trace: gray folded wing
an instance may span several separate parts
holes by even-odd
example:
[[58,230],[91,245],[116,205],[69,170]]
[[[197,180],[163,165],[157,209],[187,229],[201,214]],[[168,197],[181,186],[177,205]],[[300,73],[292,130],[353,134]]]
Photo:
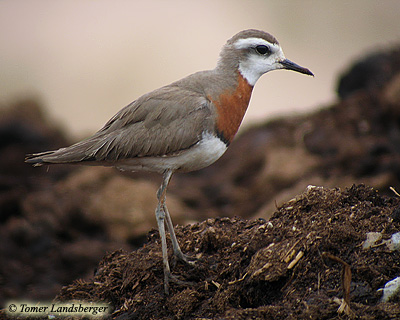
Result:
[[166,86],[143,96],[121,110],[112,118],[96,133],[91,137],[66,148],[31,155],[27,157],[26,162],[38,165],[45,163],[74,163],[83,161],[112,162],[135,157],[164,156],[176,154],[197,143],[201,138],[202,132],[213,130],[212,113],[210,109],[210,102],[201,94],[176,86]]

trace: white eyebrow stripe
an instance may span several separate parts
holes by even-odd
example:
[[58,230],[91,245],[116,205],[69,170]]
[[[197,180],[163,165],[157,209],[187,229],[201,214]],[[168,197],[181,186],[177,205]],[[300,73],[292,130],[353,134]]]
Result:
[[271,48],[279,48],[279,45],[269,42],[268,41],[261,38],[248,38],[244,39],[240,39],[238,40],[234,43],[234,47],[237,49],[243,49],[253,47],[260,45],[265,45]]

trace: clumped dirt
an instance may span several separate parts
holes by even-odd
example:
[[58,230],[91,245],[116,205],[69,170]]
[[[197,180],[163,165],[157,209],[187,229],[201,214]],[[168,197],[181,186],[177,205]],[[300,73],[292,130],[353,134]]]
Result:
[[375,189],[360,185],[345,190],[310,187],[305,193],[279,207],[268,222],[262,219],[248,220],[237,218],[209,219],[203,222],[177,228],[177,235],[184,251],[200,258],[194,267],[177,263],[171,271],[192,285],[172,285],[169,296],[163,295],[163,276],[158,232],[154,231],[149,235],[148,243],[134,252],[116,251],[106,256],[100,263],[93,279],[86,281],[79,280],[63,288],[56,299],[63,300],[109,301],[114,307],[112,319],[194,319],[199,318],[222,319],[329,319],[345,317],[338,314],[339,304],[334,300],[343,298],[342,272],[343,266],[328,256],[338,257],[349,265],[352,271],[349,314],[354,314],[360,319],[394,319],[400,316],[399,300],[387,303],[378,303],[382,293],[376,291],[400,273],[400,251],[391,251],[383,244],[368,250],[361,248],[368,232],[381,232],[384,240],[390,238],[392,234],[400,231],[400,222],[397,215],[400,208],[400,198],[391,198],[380,196]]
[[[348,319],[400,319],[399,296],[388,302],[380,302],[381,288],[390,280],[400,275],[399,251],[390,251],[384,242],[400,229],[399,198],[389,187],[400,188],[400,49],[396,48],[368,56],[355,64],[339,81],[339,102],[310,114],[273,120],[243,131],[219,161],[204,170],[174,176],[168,191],[167,201],[174,222],[185,227],[177,227],[177,235],[183,251],[199,259],[194,267],[177,262],[172,264],[172,272],[191,284],[185,286],[172,284],[170,296],[163,295],[161,251],[154,217],[155,195],[161,177],[144,174],[125,175],[106,168],[80,168],[73,166],[57,166],[34,168],[22,162],[25,154],[61,147],[70,144],[65,134],[42,114],[41,107],[33,101],[22,101],[1,110],[0,125],[0,307],[12,298],[42,301],[78,299],[110,302],[114,307],[113,319]],[[368,251],[362,248],[367,232],[381,232],[383,238]],[[0,317],[7,318],[3,309]]]

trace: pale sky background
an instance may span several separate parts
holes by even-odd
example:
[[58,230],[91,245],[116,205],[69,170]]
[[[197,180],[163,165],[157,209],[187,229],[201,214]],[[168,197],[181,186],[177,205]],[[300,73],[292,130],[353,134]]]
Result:
[[400,0],[373,1],[369,0],[336,1],[286,0],[205,0],[201,1],[173,0],[122,1],[116,0],[0,0],[0,105],[6,105],[25,97],[36,97],[43,104],[50,118],[60,124],[74,138],[83,137],[96,131],[118,110],[145,93],[197,71],[214,68],[222,45],[238,31],[250,28],[262,29],[275,35],[282,46],[287,58],[314,71],[315,78],[288,71],[275,71],[263,76],[255,87],[250,107],[245,118],[245,125],[279,115],[304,112],[334,103],[337,76],[357,58],[365,53],[400,44]]

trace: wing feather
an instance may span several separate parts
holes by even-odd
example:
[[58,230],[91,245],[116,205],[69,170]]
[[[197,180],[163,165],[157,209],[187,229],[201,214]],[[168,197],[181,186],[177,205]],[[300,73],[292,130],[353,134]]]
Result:
[[133,157],[164,156],[178,153],[197,143],[201,138],[203,131],[209,131],[213,129],[213,115],[210,106],[210,102],[203,94],[174,85],[170,85],[154,91],[141,97],[124,108],[113,117],[96,133],[91,137],[66,148],[32,155],[25,161],[39,165],[44,162],[51,163],[66,163],[86,161],[101,161],[112,162]]

